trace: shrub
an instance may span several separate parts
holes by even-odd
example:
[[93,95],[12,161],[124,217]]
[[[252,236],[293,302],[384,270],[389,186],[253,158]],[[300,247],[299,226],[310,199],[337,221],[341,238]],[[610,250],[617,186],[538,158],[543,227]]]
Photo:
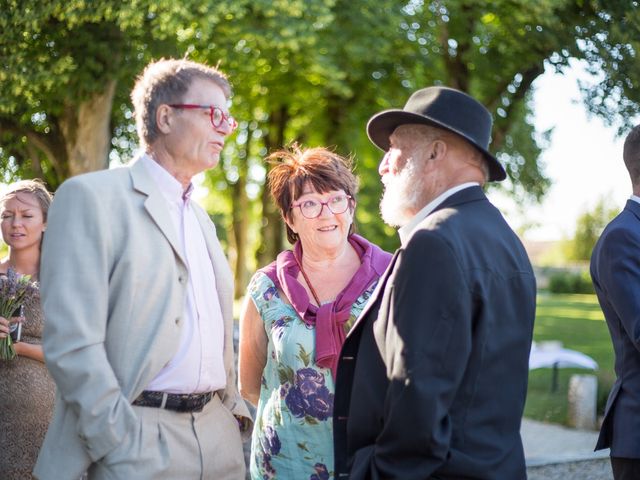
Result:
[[593,287],[589,273],[585,271],[577,273],[565,271],[552,274],[549,279],[549,284],[548,288],[551,293],[575,293],[579,294],[594,293]]

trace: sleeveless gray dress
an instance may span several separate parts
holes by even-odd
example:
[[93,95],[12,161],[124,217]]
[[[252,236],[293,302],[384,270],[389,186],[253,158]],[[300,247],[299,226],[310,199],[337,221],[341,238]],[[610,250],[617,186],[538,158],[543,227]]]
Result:
[[[18,355],[11,361],[0,360],[0,478],[7,480],[33,478],[31,474],[52,415],[55,392],[55,385],[44,364],[38,361]],[[25,316],[22,331],[22,342],[34,344],[41,344],[44,320],[40,304],[39,295],[35,295],[25,306],[24,312]]]

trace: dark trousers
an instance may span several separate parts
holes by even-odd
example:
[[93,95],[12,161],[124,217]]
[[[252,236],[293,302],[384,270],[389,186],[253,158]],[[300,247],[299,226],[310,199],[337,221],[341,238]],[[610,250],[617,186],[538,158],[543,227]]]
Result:
[[640,459],[634,458],[611,457],[611,462],[614,478],[616,480],[635,480],[640,479]]

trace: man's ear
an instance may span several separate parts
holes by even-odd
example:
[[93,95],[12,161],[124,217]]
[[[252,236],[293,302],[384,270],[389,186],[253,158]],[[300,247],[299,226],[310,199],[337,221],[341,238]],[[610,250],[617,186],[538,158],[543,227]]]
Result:
[[447,145],[444,141],[440,140],[435,140],[431,145],[431,151],[429,159],[443,158],[447,151]]
[[170,132],[173,119],[172,108],[165,104],[162,104],[157,108],[156,113],[156,124],[158,128],[161,132],[166,134]]

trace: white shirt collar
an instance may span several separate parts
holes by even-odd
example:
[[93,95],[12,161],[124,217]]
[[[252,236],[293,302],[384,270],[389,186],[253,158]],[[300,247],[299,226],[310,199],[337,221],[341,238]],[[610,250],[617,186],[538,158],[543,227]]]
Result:
[[640,197],[635,195],[631,195],[630,198],[630,200],[632,200],[640,204]]
[[143,163],[159,188],[167,200],[172,203],[183,204],[190,196],[194,186],[191,183],[185,192],[183,189],[182,184],[148,154],[142,152],[140,159]]
[[451,188],[447,190],[430,202],[424,207],[405,225],[398,230],[402,246],[407,244],[418,225],[442,203],[448,198],[454,194],[466,188],[475,186],[479,186],[479,182],[467,182]]

